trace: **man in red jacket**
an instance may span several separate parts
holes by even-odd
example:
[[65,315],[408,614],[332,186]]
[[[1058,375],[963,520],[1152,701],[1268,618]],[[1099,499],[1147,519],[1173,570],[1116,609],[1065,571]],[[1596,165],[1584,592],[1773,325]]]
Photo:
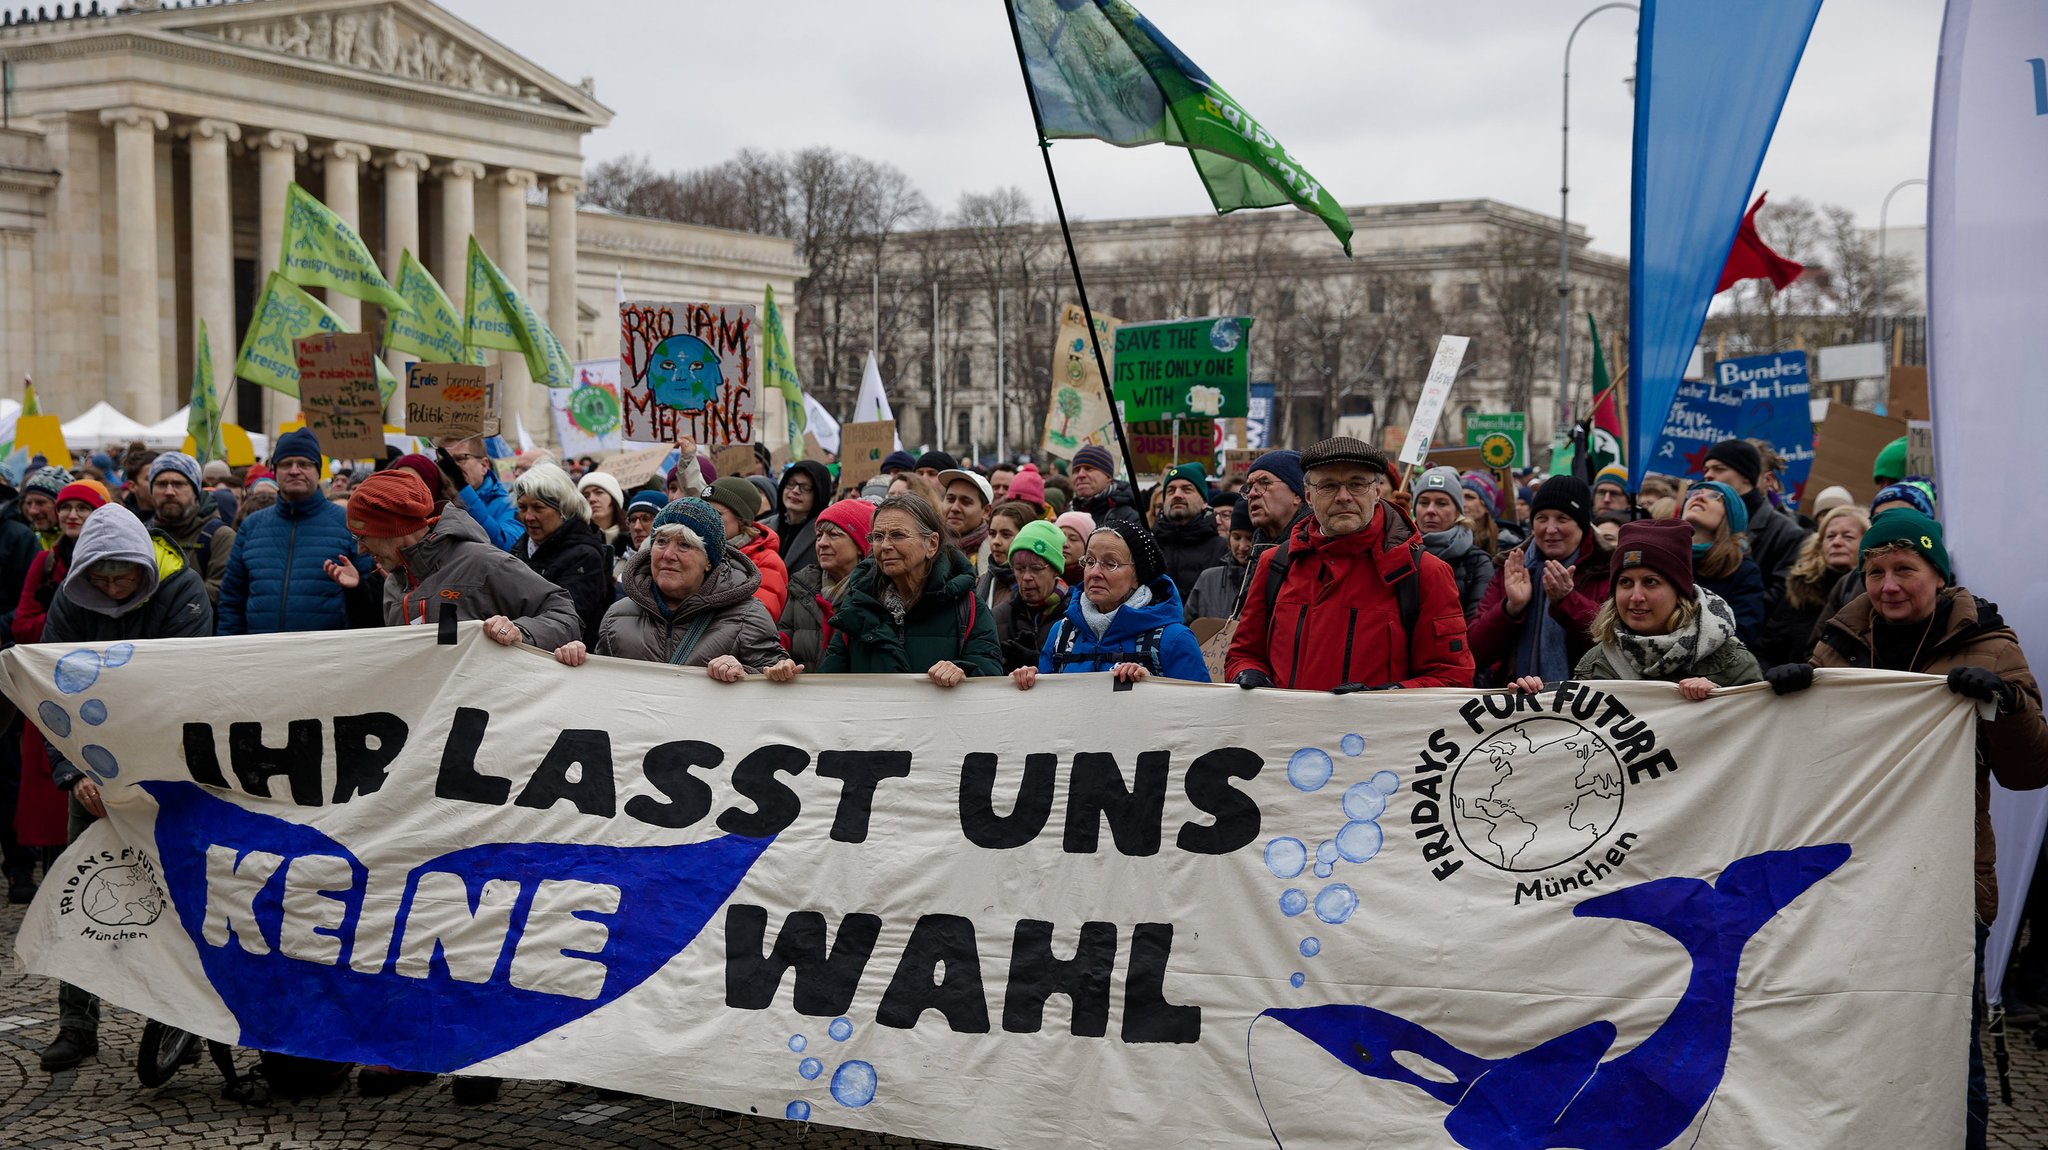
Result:
[[1380,499],[1391,473],[1386,457],[1377,448],[1351,437],[1335,437],[1315,444],[1300,456],[1311,515],[1295,524],[1284,542],[1262,554],[1247,578],[1243,609],[1226,660],[1226,676],[1242,688],[1275,687],[1338,692],[1421,687],[1470,687],[1475,672],[1455,578],[1447,564],[1424,551],[1420,534],[1399,506]]

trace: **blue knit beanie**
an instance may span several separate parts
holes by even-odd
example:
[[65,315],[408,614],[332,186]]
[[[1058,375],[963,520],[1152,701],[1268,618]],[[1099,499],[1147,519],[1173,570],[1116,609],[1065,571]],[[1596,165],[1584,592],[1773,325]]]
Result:
[[1299,497],[1304,495],[1304,478],[1300,454],[1292,450],[1275,450],[1262,455],[1253,462],[1249,472],[1265,471],[1273,475]]
[[675,524],[689,527],[703,541],[710,568],[715,568],[721,560],[724,547],[723,521],[717,509],[705,501],[695,498],[680,498],[669,503],[655,517],[651,530],[658,531],[664,526]]
[[1724,506],[1728,529],[1732,535],[1741,535],[1747,531],[1749,515],[1744,500],[1730,485],[1716,481],[1703,481],[1692,484],[1692,491],[1710,490],[1717,495]]
[[180,451],[169,451],[158,455],[150,464],[147,471],[147,482],[153,483],[156,477],[166,471],[174,471],[187,480],[196,493],[202,489],[200,464],[191,456]]
[[643,490],[632,496],[627,505],[627,514],[631,514],[644,508],[656,514],[660,513],[668,504],[668,497],[663,492],[656,490]]
[[1892,502],[1905,502],[1923,515],[1933,519],[1935,512],[1933,502],[1923,489],[1911,483],[1901,482],[1886,486],[1877,492],[1869,506],[1873,508]]
[[270,460],[273,467],[286,458],[312,459],[316,466],[320,464],[323,454],[317,437],[308,428],[299,428],[281,435],[272,450]]

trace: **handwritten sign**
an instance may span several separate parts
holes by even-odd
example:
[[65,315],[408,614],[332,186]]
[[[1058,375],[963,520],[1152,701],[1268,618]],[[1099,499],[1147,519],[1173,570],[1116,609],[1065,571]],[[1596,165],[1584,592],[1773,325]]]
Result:
[[648,482],[658,474],[662,463],[675,449],[670,447],[657,447],[616,454],[604,461],[601,470],[616,479],[622,488],[629,491]]
[[1701,477],[1707,451],[1716,443],[1729,438],[1757,438],[1771,444],[1787,460],[1781,479],[1795,500],[1807,481],[1814,457],[1814,431],[1810,413],[1810,386],[1806,353],[1798,350],[1718,361],[1711,380],[1680,382],[1647,469],[1672,476]]
[[1169,420],[1128,423],[1126,432],[1132,455],[1132,464],[1141,476],[1161,473],[1181,463],[1192,462],[1202,463],[1206,470],[1213,467],[1216,433],[1214,421],[1206,419],[1188,419],[1177,422]]
[[879,474],[882,461],[894,450],[896,423],[892,419],[844,424],[841,429],[840,484],[841,488],[858,487]]
[[1249,449],[1227,449],[1223,452],[1224,460],[1224,477],[1242,480],[1248,477],[1253,462],[1264,452],[1259,448]]
[[366,333],[324,333],[295,340],[296,361],[300,377],[300,397],[308,428],[314,433],[328,457],[340,459],[380,458],[384,455],[383,408],[377,378],[374,338]]
[[697,303],[628,302],[620,304],[620,380],[625,440],[673,443],[685,437],[710,447],[754,443],[758,383],[755,347],[756,306]]
[[1470,341],[1470,337],[1446,334],[1441,337],[1410,425],[1400,443],[1401,449],[1398,460],[1401,464],[1413,466],[1429,452],[1436,428]]
[[[1081,446],[1113,444],[1112,414],[1095,361],[1085,314],[1079,306],[1065,304],[1053,354],[1053,382],[1040,451],[1055,458],[1070,459]],[[1096,335],[1106,358],[1114,354],[1112,335],[1119,325],[1118,319],[1098,311],[1094,313]]]
[[498,433],[497,409],[499,372],[498,366],[419,362],[408,366],[406,385],[407,408],[406,427],[411,435],[433,438],[493,436]]
[[741,477],[754,473],[759,468],[759,461],[749,444],[737,444],[720,448],[713,453],[712,462],[720,477],[730,476]]
[[1122,325],[1115,333],[1112,371],[1115,397],[1126,421],[1157,421],[1182,416],[1196,419],[1239,418],[1248,416],[1248,346],[1251,317],[1209,317],[1198,319]]

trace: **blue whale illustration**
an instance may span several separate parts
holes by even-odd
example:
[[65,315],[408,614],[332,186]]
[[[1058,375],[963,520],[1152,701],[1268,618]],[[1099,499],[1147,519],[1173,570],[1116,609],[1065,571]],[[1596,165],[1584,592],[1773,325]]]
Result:
[[[1758,854],[1730,864],[1715,883],[1676,877],[1659,878],[1577,904],[1575,915],[1639,922],[1659,929],[1684,945],[1694,964],[1688,985],[1664,1024],[1634,1049],[1602,1063],[1618,1032],[1607,1020],[1593,1022],[1504,1059],[1479,1058],[1459,1049],[1421,1025],[1365,1005],[1338,1004],[1262,1011],[1304,1036],[1361,1075],[1413,1086],[1448,1106],[1445,1131],[1466,1150],[1657,1150],[1682,1135],[1722,1081],[1731,1041],[1737,970],[1746,942],[1798,896],[1843,865],[1852,851],[1845,843]],[[1395,1061],[1397,1051],[1422,1057],[1455,1077],[1450,1083],[1424,1077]]]
[[[684,846],[614,847],[583,843],[501,843],[462,848],[420,863],[388,892],[399,899],[382,963],[366,973],[350,965],[363,922],[367,869],[345,846],[312,827],[242,808],[189,783],[153,781],[140,784],[159,804],[155,834],[164,883],[212,985],[238,1023],[240,1044],[300,1056],[445,1072],[509,1051],[598,1009],[634,988],[691,944],[773,840],[728,836]],[[498,955],[481,982],[472,967],[459,979],[437,945],[422,976],[398,972],[397,957],[423,876],[431,873],[459,877],[474,912],[486,882],[518,884]],[[616,909],[576,913],[577,920],[602,926],[602,946],[590,952],[567,950],[568,958],[601,964],[602,984],[581,988],[591,996],[524,988],[511,968],[542,882],[565,879],[617,888]],[[309,854],[344,859],[352,879],[321,893],[338,905],[338,924],[320,932],[338,941],[338,955],[324,963],[285,953],[279,930],[290,861]],[[216,946],[205,939],[208,851],[216,845],[234,850],[237,865],[247,865],[254,851],[285,858],[252,900],[254,924],[238,923],[237,935]]]

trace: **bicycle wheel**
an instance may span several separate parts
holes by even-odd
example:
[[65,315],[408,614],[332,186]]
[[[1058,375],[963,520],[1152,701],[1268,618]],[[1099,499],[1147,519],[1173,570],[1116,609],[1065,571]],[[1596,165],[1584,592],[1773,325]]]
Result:
[[145,1024],[140,1041],[137,1065],[138,1080],[146,1087],[159,1087],[168,1082],[183,1065],[196,1060],[200,1036],[149,1019]]

